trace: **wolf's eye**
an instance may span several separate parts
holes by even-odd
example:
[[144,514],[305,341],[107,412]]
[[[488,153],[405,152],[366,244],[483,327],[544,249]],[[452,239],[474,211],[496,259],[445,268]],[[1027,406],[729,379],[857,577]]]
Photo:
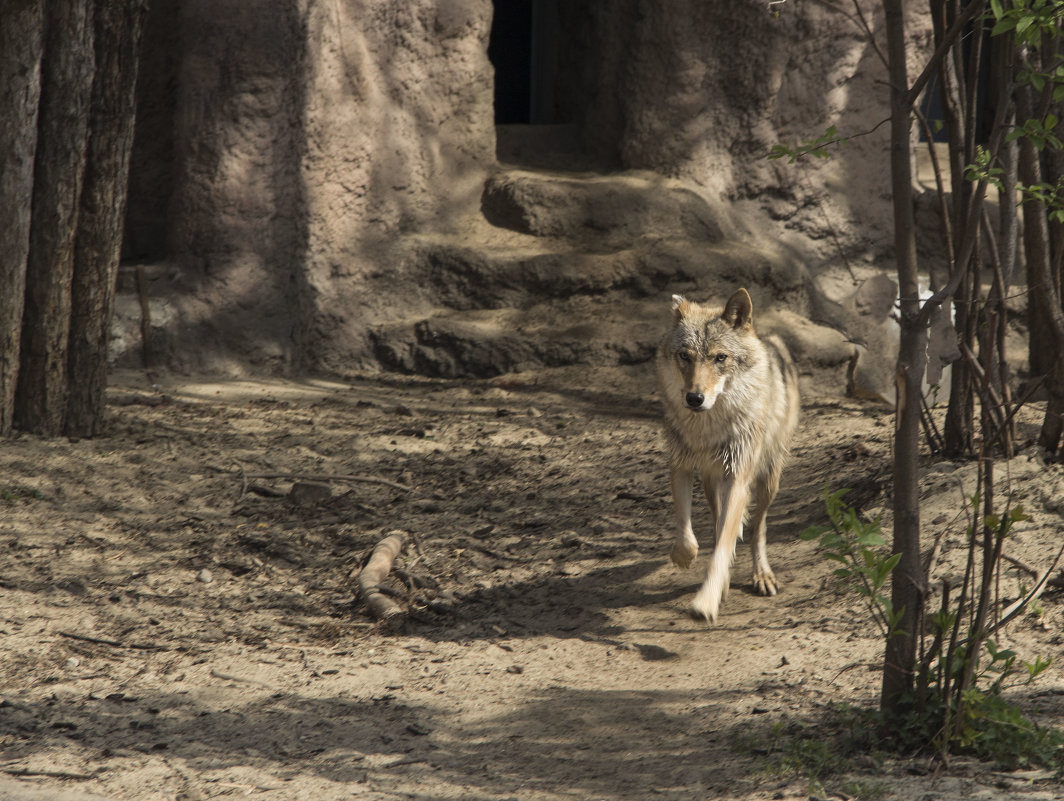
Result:
[[722,364],[727,361],[728,356],[724,353],[718,353],[715,357],[715,362],[718,364]]
[[692,357],[690,353],[686,352],[678,352],[677,356],[681,362],[687,363],[691,361]]

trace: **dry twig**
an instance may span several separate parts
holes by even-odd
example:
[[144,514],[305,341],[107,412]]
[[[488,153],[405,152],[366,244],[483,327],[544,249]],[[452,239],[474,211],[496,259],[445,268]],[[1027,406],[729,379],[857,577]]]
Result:
[[304,474],[282,473],[260,473],[256,474],[245,474],[244,479],[281,479],[295,481],[308,481],[326,483],[334,482],[345,483],[372,483],[379,484],[407,492],[414,491],[411,487],[381,477],[357,474]]
[[12,765],[7,766],[0,766],[0,772],[13,776],[30,777],[39,777],[78,780],[89,780],[97,778],[97,773],[86,774],[69,771],[34,769]]
[[138,650],[169,650],[167,646],[150,643],[126,643],[119,641],[110,639],[94,637],[66,631],[58,631],[58,635],[76,640],[119,648],[126,648]]
[[1023,611],[1029,604],[1040,596],[1045,589],[1048,581],[1064,553],[1064,546],[1062,546],[1048,568],[1037,582],[1032,590],[1025,596],[1019,599],[1007,608],[999,621],[987,630],[988,635],[1004,626]]
[[271,689],[276,689],[273,685],[254,679],[222,671],[212,668],[210,671],[210,675],[221,680],[234,682],[250,684]]

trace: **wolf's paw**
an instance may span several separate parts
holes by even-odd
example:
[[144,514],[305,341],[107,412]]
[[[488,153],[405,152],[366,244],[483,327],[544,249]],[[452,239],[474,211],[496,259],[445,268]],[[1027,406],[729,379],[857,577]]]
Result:
[[697,542],[685,540],[677,540],[674,544],[671,553],[671,559],[674,564],[681,568],[686,568],[690,567],[698,553],[698,547]]
[[704,620],[711,624],[715,623],[718,615],[719,607],[719,601],[712,602],[708,599],[697,595],[690,608],[690,612],[693,617],[698,620]]
[[762,571],[755,571],[753,578],[753,586],[756,594],[764,596],[773,596],[779,593],[779,583],[770,568]]
[[717,562],[711,562],[707,574],[706,579],[692,601],[691,612],[694,617],[713,623],[716,621],[722,600],[726,596],[729,583],[728,571],[724,569]]

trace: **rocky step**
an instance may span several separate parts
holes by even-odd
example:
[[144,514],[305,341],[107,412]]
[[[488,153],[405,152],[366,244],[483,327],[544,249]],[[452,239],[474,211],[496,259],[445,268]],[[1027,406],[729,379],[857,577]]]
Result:
[[[667,294],[655,298],[625,299],[580,296],[519,308],[458,310],[442,308],[418,320],[393,323],[377,327],[372,334],[376,356],[386,369],[447,378],[484,378],[538,368],[580,365],[600,367],[650,362],[670,321],[671,305]],[[783,305],[765,306],[758,318],[759,331],[779,333],[787,342],[800,366],[807,371],[828,370],[837,372],[852,360],[855,348],[837,329],[815,324]],[[703,298],[723,305],[726,294]]]
[[647,172],[628,172],[603,175],[590,173],[574,174],[512,169],[498,173],[487,180],[482,195],[482,213],[494,225],[538,237],[575,238],[583,242],[590,240],[633,242],[643,237],[681,238],[704,243],[719,242],[725,238],[725,209],[712,207],[702,196],[680,182]]
[[430,304],[457,310],[494,309],[506,307],[520,308],[551,300],[616,293],[629,298],[654,297],[666,292],[690,292],[698,298],[722,288],[742,286],[770,288],[773,297],[789,298],[800,304],[806,281],[804,268],[785,253],[730,240],[712,243],[665,237],[644,239],[616,250],[569,249],[554,242],[521,247],[471,245],[467,242],[423,239],[412,249],[409,264],[413,274],[418,275]]
[[[753,294],[758,330],[781,333],[804,371],[831,371],[831,381],[845,382],[860,354],[845,334],[845,315],[826,314],[803,264],[786,248],[735,222],[725,206],[714,207],[688,185],[648,173],[595,174],[506,169],[489,178],[483,188],[481,210],[489,229],[452,238],[425,236],[411,240],[405,263],[420,282],[418,310],[406,319],[379,325],[370,333],[375,355],[385,369],[444,377],[488,377],[544,367],[625,365],[649,362],[669,321],[671,293],[680,293],[698,301],[722,304],[735,288],[744,286]],[[809,317],[826,320],[828,325],[811,323]]]

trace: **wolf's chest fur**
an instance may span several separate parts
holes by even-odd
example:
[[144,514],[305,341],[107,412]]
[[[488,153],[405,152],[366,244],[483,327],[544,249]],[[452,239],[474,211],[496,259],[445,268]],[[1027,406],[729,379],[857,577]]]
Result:
[[735,470],[740,459],[756,457],[756,444],[762,439],[765,399],[755,390],[763,381],[759,375],[763,371],[756,369],[743,376],[730,379],[711,409],[693,412],[681,403],[682,393],[678,386],[674,386],[666,399],[666,431],[674,458],[693,467],[716,467],[730,473]]

